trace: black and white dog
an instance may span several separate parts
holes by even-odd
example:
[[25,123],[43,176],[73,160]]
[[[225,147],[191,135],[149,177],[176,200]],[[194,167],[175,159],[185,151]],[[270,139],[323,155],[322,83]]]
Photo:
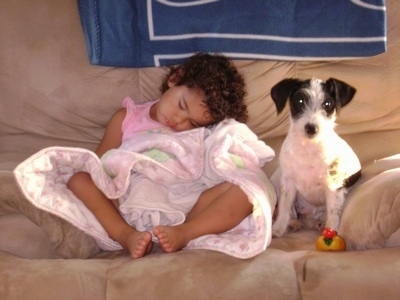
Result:
[[343,204],[344,206],[346,191],[361,177],[361,166],[358,158],[351,148],[335,131],[335,122],[338,111],[352,100],[356,89],[344,82],[331,78],[324,82],[316,78],[303,81],[296,79],[285,79],[275,85],[271,90],[271,96],[276,106],[278,114],[283,110],[288,99],[290,107],[290,127],[286,138],[283,142],[279,158],[281,173],[278,206],[278,214],[273,226],[273,236],[278,237],[282,236],[287,229],[298,230],[303,226],[307,228],[314,228],[321,230],[325,227],[338,231]]

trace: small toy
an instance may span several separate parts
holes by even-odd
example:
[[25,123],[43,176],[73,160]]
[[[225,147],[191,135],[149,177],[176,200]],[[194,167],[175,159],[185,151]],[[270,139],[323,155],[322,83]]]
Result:
[[322,233],[322,235],[318,238],[316,242],[316,246],[317,250],[324,251],[345,251],[346,249],[346,243],[344,239],[340,236],[338,235],[336,231],[330,228],[325,228]]

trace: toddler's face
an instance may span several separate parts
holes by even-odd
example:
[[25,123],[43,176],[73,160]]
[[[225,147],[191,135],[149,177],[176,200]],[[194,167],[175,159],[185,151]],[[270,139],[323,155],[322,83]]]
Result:
[[203,100],[205,96],[203,91],[185,86],[184,84],[180,86],[172,86],[161,96],[160,101],[151,108],[150,113],[152,118],[162,124],[167,126],[176,131],[182,131],[205,126],[210,125],[212,121],[210,114]]

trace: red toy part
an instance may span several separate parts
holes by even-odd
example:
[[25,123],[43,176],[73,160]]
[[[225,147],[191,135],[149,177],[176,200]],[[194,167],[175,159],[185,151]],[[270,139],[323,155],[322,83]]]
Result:
[[346,250],[346,245],[345,241],[342,237],[338,235],[336,231],[330,228],[325,228],[322,233],[322,235],[318,238],[316,242],[316,246],[317,250],[324,251],[342,251]]

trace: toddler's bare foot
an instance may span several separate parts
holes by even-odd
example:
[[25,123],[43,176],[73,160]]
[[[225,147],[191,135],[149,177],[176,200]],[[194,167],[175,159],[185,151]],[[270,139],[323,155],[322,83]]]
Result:
[[125,243],[125,247],[126,249],[130,254],[132,258],[139,258],[151,252],[153,244],[151,240],[151,236],[150,232],[145,231],[141,232],[134,230],[126,237]]
[[183,230],[176,226],[160,226],[153,227],[153,233],[158,240],[164,252],[170,253],[178,251],[185,247],[189,241],[187,239]]

